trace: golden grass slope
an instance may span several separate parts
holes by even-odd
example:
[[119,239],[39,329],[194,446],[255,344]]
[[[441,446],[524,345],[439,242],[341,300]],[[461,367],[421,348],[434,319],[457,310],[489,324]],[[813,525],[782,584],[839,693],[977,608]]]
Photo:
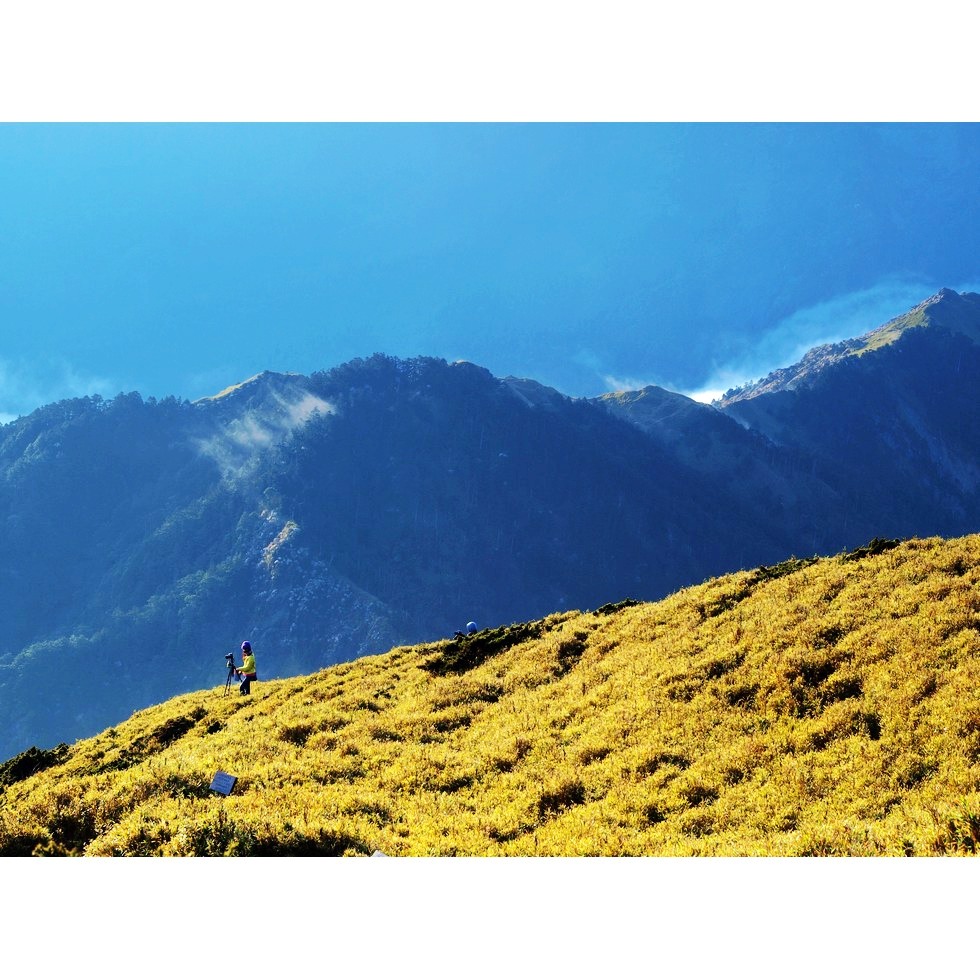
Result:
[[[0,793],[0,854],[174,855],[667,855],[917,855],[973,853],[980,842],[980,535],[954,540],[910,540],[893,547],[733,574],[684,590],[660,602],[556,614],[539,622],[485,631],[470,640],[406,647],[295,679],[258,683],[250,700],[215,689],[181,696],[47,758],[50,767],[28,778],[10,779]],[[239,778],[228,798],[208,789],[219,768]]]

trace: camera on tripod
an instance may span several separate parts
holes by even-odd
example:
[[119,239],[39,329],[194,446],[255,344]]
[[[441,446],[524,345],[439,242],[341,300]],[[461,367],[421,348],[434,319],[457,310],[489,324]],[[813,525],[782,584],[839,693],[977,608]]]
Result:
[[238,677],[239,673],[234,663],[235,655],[234,653],[229,653],[225,655],[226,666],[228,670],[225,687],[225,694],[227,694],[233,679]]

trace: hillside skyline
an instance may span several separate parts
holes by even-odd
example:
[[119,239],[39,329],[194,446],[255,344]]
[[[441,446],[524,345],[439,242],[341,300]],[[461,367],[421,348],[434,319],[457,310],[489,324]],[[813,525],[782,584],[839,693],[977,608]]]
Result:
[[137,390],[145,396],[198,399],[265,370],[303,374],[377,352],[473,361],[501,376],[532,377],[574,398],[654,384],[706,400],[794,360],[809,347],[855,335],[868,323],[883,323],[944,285],[960,292],[978,290],[980,127],[970,123],[717,123],[113,124],[7,124],[0,128],[0,202],[6,222],[0,257],[5,336],[0,347],[0,422],[62,398]]
[[[512,383],[517,390],[526,385],[573,400],[602,400],[621,395],[641,395],[646,388],[659,388],[670,395],[708,406],[729,407],[732,400],[750,397],[768,385],[783,386],[799,371],[801,378],[809,374],[811,362],[819,368],[825,356],[838,360],[867,349],[868,339],[884,335],[886,344],[891,343],[903,329],[890,336],[889,331],[937,303],[952,302],[959,306],[964,299],[974,308],[980,300],[980,286],[955,289],[943,285],[929,293],[914,293],[908,305],[883,320],[870,320],[860,310],[886,308],[867,297],[822,307],[842,310],[849,305],[849,312],[838,322],[848,325],[831,332],[826,329],[814,335],[823,338],[811,345],[783,342],[782,347],[789,353],[780,361],[756,362],[757,370],[715,376],[713,380],[720,383],[726,377],[733,382],[730,388],[716,387],[687,390],[637,378],[605,377],[610,386],[592,395],[579,395],[548,384],[537,375],[496,374],[487,364],[464,358],[447,358],[423,352],[402,357],[383,350],[354,356],[343,361],[315,366],[307,372],[264,368],[248,376],[215,379],[213,388],[193,397],[174,391],[158,393],[141,390],[120,391],[110,394],[95,390],[79,390],[40,404],[17,416],[0,413],[0,427],[62,402],[90,398],[112,401],[134,395],[152,402],[162,399],[194,403],[217,402],[255,382],[270,379],[288,386],[293,379],[304,383],[310,376],[345,368],[377,358],[408,362],[438,361],[451,365],[469,365],[490,373],[499,380]],[[284,406],[297,417],[283,420],[281,436],[307,421],[315,411],[329,411],[329,407],[309,395],[311,403]],[[888,310],[898,293],[889,293]]]

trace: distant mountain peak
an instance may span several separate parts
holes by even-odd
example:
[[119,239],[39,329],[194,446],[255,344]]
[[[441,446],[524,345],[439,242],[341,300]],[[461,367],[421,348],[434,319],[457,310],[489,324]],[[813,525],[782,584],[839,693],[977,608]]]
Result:
[[236,397],[245,394],[253,394],[258,390],[271,387],[276,388],[306,382],[306,376],[296,373],[280,373],[266,370],[242,381],[231,385],[213,395],[201,397],[195,401],[199,403],[217,402],[224,399]]
[[666,421],[679,418],[686,418],[692,415],[717,412],[713,407],[698,402],[686,395],[654,385],[648,385],[640,389],[616,391],[600,395],[595,401],[599,404],[615,413],[625,412],[631,416],[631,420],[643,427],[660,424]]
[[907,331],[925,328],[936,328],[964,335],[980,346],[980,293],[959,293],[945,286],[907,312],[856,338],[817,346],[811,349],[795,364],[775,370],[759,381],[728,391],[717,404],[721,408],[770,392],[790,390],[809,383],[818,375],[836,363],[851,357],[857,357],[897,342]]
[[508,376],[500,380],[515,396],[529,407],[550,410],[556,410],[562,405],[574,400],[553,388],[531,379]]
[[962,294],[944,287],[906,313],[891,320],[861,337],[859,346],[853,352],[859,354],[893,343],[908,330],[926,327],[936,327],[967,336],[976,343],[980,343],[980,294],[966,292]]

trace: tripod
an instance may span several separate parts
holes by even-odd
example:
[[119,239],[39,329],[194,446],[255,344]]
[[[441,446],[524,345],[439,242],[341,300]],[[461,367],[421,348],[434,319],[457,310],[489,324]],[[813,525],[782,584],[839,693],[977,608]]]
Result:
[[234,654],[230,654],[226,656],[226,661],[228,665],[228,673],[226,678],[226,682],[224,690],[224,694],[227,694],[231,686],[233,678],[237,678],[238,674],[238,670],[235,666],[233,660]]

